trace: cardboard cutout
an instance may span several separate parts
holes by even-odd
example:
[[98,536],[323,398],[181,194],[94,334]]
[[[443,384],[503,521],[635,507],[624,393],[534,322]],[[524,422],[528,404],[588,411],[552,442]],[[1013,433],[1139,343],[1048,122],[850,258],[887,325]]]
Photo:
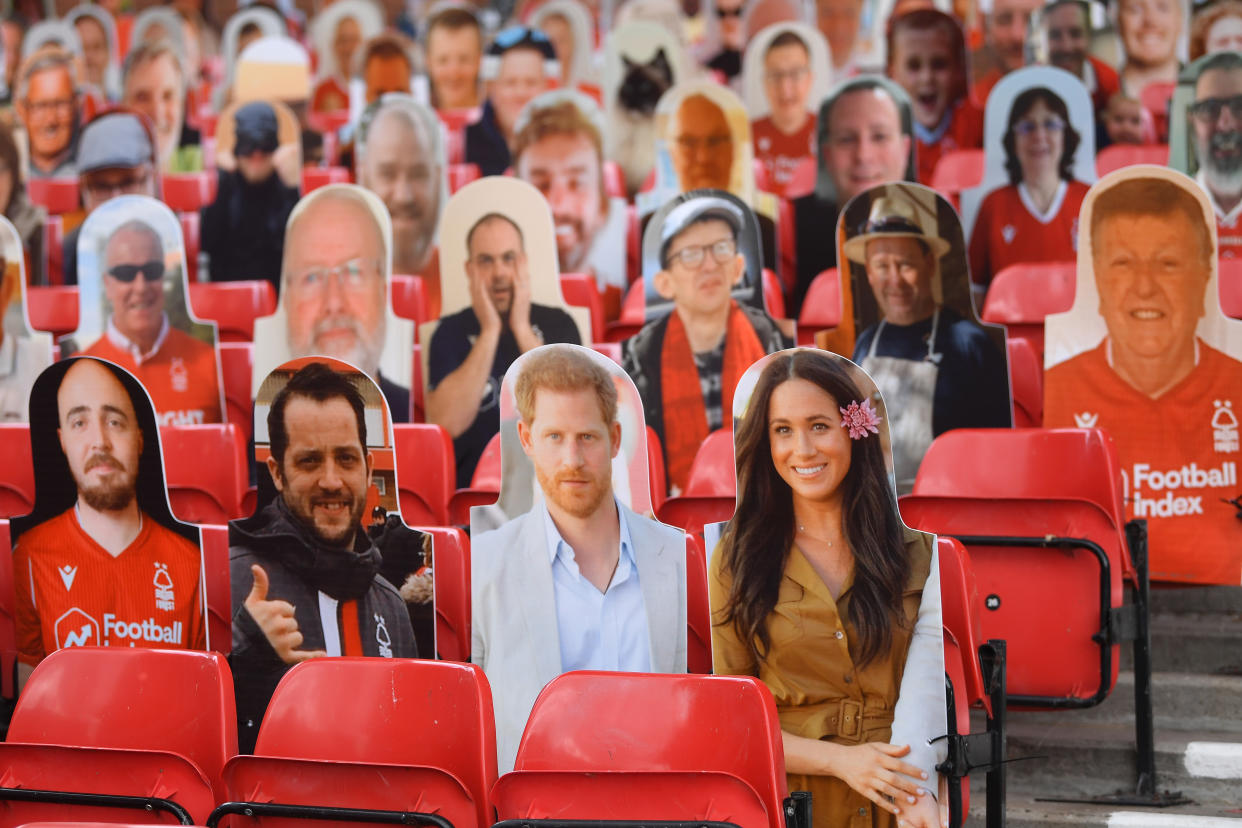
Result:
[[216,324],[197,320],[189,307],[184,250],[179,219],[166,205],[146,196],[127,195],[114,198],[95,208],[81,227],[78,242],[79,327],[68,342],[61,342],[61,354],[77,353],[109,359],[136,375],[154,400],[160,425],[187,425],[224,422],[224,399],[216,345]]
[[[104,646],[202,650],[208,647],[199,528],[175,519],[169,507],[160,434],[151,400],[136,378],[112,362],[86,357],[63,361],[46,369],[36,381],[30,395],[31,448],[35,480],[35,504],[29,515],[11,520],[19,671],[28,670],[53,650],[71,646]],[[118,536],[130,539],[115,548]]]
[[1176,83],[1179,67],[1188,58],[1188,38],[1190,27],[1190,0],[1173,0],[1167,3],[1155,3],[1150,0],[1119,0],[1110,6],[1110,14],[1116,28],[1122,57],[1118,64],[1123,90],[1138,98],[1149,83]]
[[183,66],[187,66],[187,50],[184,38],[183,21],[177,12],[166,6],[151,6],[140,13],[135,19],[130,34],[129,42],[134,45],[157,39],[166,38],[172,43]]
[[305,49],[298,43],[286,37],[265,37],[250,43],[238,56],[234,72],[233,103],[244,103],[254,100],[275,100],[293,105],[307,102],[311,96],[310,73],[310,59]]
[[76,30],[70,23],[59,20],[44,20],[34,24],[26,31],[21,43],[21,51],[23,55],[30,55],[39,49],[50,44],[65,50],[80,60],[83,54],[81,42]]
[[1218,299],[1213,212],[1206,194],[1182,173],[1143,164],[1113,172],[1095,185],[1082,206],[1076,299],[1070,311],[1046,318],[1044,427],[1097,427],[1106,429],[1115,441],[1122,468],[1127,517],[1148,520],[1151,579],[1237,585],[1242,579],[1242,537],[1239,426],[1242,409],[1242,324],[1222,316]]
[[410,391],[414,326],[410,320],[398,318],[392,310],[390,294],[392,230],[387,210],[377,196],[357,185],[341,184],[318,188],[299,201],[286,224],[282,282],[275,314],[255,320],[253,387],[258,388],[263,377],[287,360],[315,356],[326,356],[347,361],[365,371],[383,389],[395,422],[411,421]]
[[[970,243],[971,276],[980,294],[1002,268],[1015,263],[1068,261],[1074,257],[1078,223],[1078,209],[1091,183],[1095,181],[1094,110],[1084,84],[1062,69],[1031,66],[1009,73],[997,83],[987,101],[984,132],[985,170],[981,186],[962,192],[962,222]],[[1043,191],[1048,178],[1059,179],[1046,206],[1039,205],[1035,194]],[[1048,157],[1046,143],[1058,148],[1058,162]]]
[[[594,87],[598,80],[598,69],[595,58],[595,48],[594,25],[589,13],[578,0],[547,0],[531,16],[529,25],[544,32],[553,43],[562,70],[561,87],[575,88],[582,84]],[[569,55],[562,55],[562,51],[569,51]]]
[[120,59],[115,21],[110,14],[99,6],[92,3],[85,3],[72,8],[65,16],[65,21],[76,28],[78,23],[84,19],[88,19],[99,25],[103,32],[108,54],[100,88],[108,100],[118,100],[122,94],[121,84]]
[[287,29],[284,21],[278,13],[265,6],[256,6],[238,11],[228,19],[221,36],[221,54],[225,69],[225,80],[216,90],[213,102],[217,110],[222,110],[227,105],[234,82],[242,30],[252,24],[258,28],[260,37],[276,37],[287,36]]
[[965,246],[957,214],[949,203],[930,189],[916,184],[896,183],[874,188],[854,198],[841,213],[838,235],[842,240],[838,261],[848,265],[852,288],[843,313],[852,316],[857,338],[852,356],[874,379],[888,401],[898,493],[909,493],[923,456],[934,437],[954,428],[1012,427],[1012,408],[1004,327],[980,324],[972,305]]
[[825,97],[832,85],[831,60],[827,44],[820,32],[807,24],[795,22],[783,22],[768,26],[755,34],[748,43],[743,60],[743,98],[748,114],[753,121],[769,116],[772,110],[770,93],[764,88],[768,81],[765,75],[764,59],[771,42],[777,37],[787,32],[797,35],[809,49],[811,84],[805,102],[808,113],[813,117],[816,103]]
[[0,217],[0,364],[8,365],[8,370],[0,379],[0,422],[14,423],[27,422],[29,397],[33,384],[40,373],[52,363],[53,343],[51,334],[34,330],[29,322],[26,310],[26,283],[22,242],[17,231],[7,219]]
[[[286,186],[301,189],[301,130],[297,119],[289,107],[277,100],[264,100],[275,110],[278,131],[277,138],[278,145],[274,157],[277,172]],[[230,172],[236,169],[237,162],[234,153],[236,141],[236,128],[235,113],[246,103],[231,103],[219,116],[215,138],[215,166],[219,169]]]
[[[391,420],[383,393],[369,377],[347,363],[320,357],[289,361],[270,372],[258,386],[254,410],[254,448],[259,477],[258,507],[251,517],[230,523],[229,534],[234,647],[230,658],[238,698],[239,749],[253,748],[263,713],[280,677],[307,654],[431,658],[435,652],[433,586],[430,537],[408,528],[398,514],[398,487]],[[282,457],[274,456],[269,418],[284,427]],[[366,435],[359,434],[357,414],[345,393],[357,394]],[[290,641],[289,621],[300,635]],[[287,624],[282,633],[276,624],[278,618]],[[297,390],[280,393],[293,382]],[[271,413],[279,401],[284,412]]]
[[[472,661],[485,671],[493,687],[499,769],[511,769],[522,729],[538,691],[556,675],[576,668],[649,672],[685,672],[687,667],[686,544],[684,532],[651,519],[642,406],[633,385],[612,361],[588,349],[570,345],[548,345],[522,355],[506,372],[501,394],[502,489],[498,505],[471,509]],[[599,607],[600,588],[587,582],[590,562],[618,554],[616,569],[607,587],[611,609]],[[527,368],[545,372],[543,382],[536,381],[529,420],[518,415],[513,396],[518,379]],[[616,532],[608,546],[587,548],[580,521],[592,518],[593,531]],[[616,392],[617,412],[612,422],[606,421],[596,382]],[[559,429],[564,431],[575,460],[560,448]],[[563,405],[552,411],[546,398],[553,393]],[[549,534],[552,530],[563,535],[560,546]]]
[[[315,15],[310,24],[309,38],[317,61],[312,109],[316,111],[335,111],[349,108],[349,83],[355,72],[355,63],[364,43],[381,33],[384,28],[383,11],[371,0],[339,0]],[[341,58],[350,41],[354,44],[346,64],[342,65]]]

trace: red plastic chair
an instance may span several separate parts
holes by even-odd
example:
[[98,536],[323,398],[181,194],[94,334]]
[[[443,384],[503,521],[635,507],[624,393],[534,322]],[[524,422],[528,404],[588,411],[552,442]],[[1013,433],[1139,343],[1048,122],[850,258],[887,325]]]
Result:
[[202,525],[199,529],[205,580],[209,645],[212,650],[227,656],[231,651],[233,609],[231,601],[228,530],[227,525]]
[[254,337],[254,319],[275,313],[277,305],[276,291],[271,282],[264,280],[246,280],[242,281],[195,283],[190,285],[190,303],[195,316],[200,319],[216,321],[221,342],[252,342]]
[[779,723],[772,697],[761,681],[752,677],[635,674],[582,671],[562,674],[547,685],[536,700],[518,750],[514,771],[499,778],[490,795],[500,819],[592,819],[726,821],[743,828],[786,828],[787,786]]
[[688,643],[688,669],[690,673],[709,675],[713,672],[712,658],[710,609],[708,594],[706,557],[703,547],[703,541],[696,534],[686,534],[686,564]]
[[1101,178],[1114,171],[1128,166],[1140,164],[1152,164],[1160,166],[1167,166],[1169,161],[1169,147],[1164,144],[1138,145],[1129,144],[1113,144],[1099,151],[1096,158],[1096,175]]
[[559,278],[564,301],[569,305],[588,308],[591,330],[588,342],[601,337],[605,329],[603,300],[600,294],[593,276],[589,273],[562,273]]
[[412,422],[421,423],[426,422],[425,410],[424,385],[422,374],[422,364],[421,345],[416,342],[414,346],[413,361],[413,377],[411,389],[412,417]]
[[1221,308],[1224,314],[1235,319],[1242,319],[1242,260],[1226,259],[1219,259],[1220,264],[1218,277],[1219,281],[1218,289]]
[[224,657],[217,653],[118,648],[74,647],[52,652],[36,668],[18,700],[5,743],[0,743],[0,766],[4,767],[5,823],[14,826],[45,819],[159,821],[140,804],[122,807],[58,802],[51,796],[36,796],[39,801],[15,801],[12,789],[156,798],[180,806],[195,823],[203,824],[214,806],[225,761],[237,752],[233,681]]
[[35,497],[34,472],[29,428],[28,424],[5,423],[0,425],[0,456],[5,457],[4,474],[0,476],[0,518],[11,518],[28,514],[33,508]]
[[391,297],[393,312],[399,317],[415,320],[418,325],[428,321],[425,287],[421,276],[401,274],[393,274],[391,278]]
[[647,451],[650,493],[653,512],[658,513],[659,509],[667,498],[668,486],[663,451],[658,435],[652,427],[646,425]]
[[[1152,116],[1155,124],[1156,134],[1160,141],[1167,140],[1169,123],[1169,108],[1172,96],[1176,88],[1176,82],[1151,82],[1142,88],[1139,94],[1140,103]],[[1159,163],[1164,166],[1168,160],[1167,156]]]
[[470,487],[456,490],[450,497],[448,510],[450,524],[460,526],[468,526],[470,522],[470,511],[473,506],[489,505],[495,503],[499,496],[501,485],[501,438],[498,432],[489,440],[473,472]]
[[64,235],[63,221],[61,216],[50,215],[45,219],[43,238],[43,253],[48,279],[48,284],[61,287],[64,283],[63,241]]
[[163,200],[175,213],[196,212],[214,202],[216,194],[217,176],[211,172],[204,171],[200,172],[167,174],[162,177]]
[[459,527],[415,527],[433,536],[432,554],[435,595],[435,613],[436,657],[444,661],[469,662],[471,654],[471,638],[470,633],[471,607],[469,539]]
[[225,342],[218,345],[228,421],[236,427],[242,436],[244,444],[249,443],[253,427],[253,399],[250,392],[252,376],[253,356],[253,344],[249,342]]
[[196,212],[179,213],[179,221],[182,232],[183,246],[186,262],[188,279],[191,284],[197,283],[199,278],[198,267],[198,257],[201,247],[201,215]]
[[[783,198],[778,200],[776,223],[777,243],[777,262],[772,266],[778,276],[782,297],[786,295],[792,296],[797,283],[797,260],[796,221],[792,202]],[[780,318],[786,317],[783,311]]]
[[61,215],[78,211],[81,207],[79,192],[79,183],[77,178],[30,178],[26,183],[27,193],[33,203],[44,207],[50,215]]
[[631,284],[641,279],[641,252],[640,223],[638,218],[636,205],[628,204],[626,208],[627,224],[626,252],[627,258],[627,279]]
[[762,287],[765,305],[769,315],[776,319],[786,319],[786,313],[782,285],[775,273],[770,268],[762,268]]
[[620,365],[622,360],[622,347],[620,343],[604,343],[596,342],[591,345],[592,350],[606,356],[614,362]]
[[340,110],[309,112],[308,117],[308,123],[312,130],[321,133],[335,133],[350,122],[350,112],[347,108]]
[[645,321],[645,283],[641,280],[631,282],[623,297],[619,317],[616,321],[607,324],[604,336],[606,342],[622,342],[637,333],[642,327]]
[[248,466],[245,460],[245,443],[240,432],[232,423],[160,427],[169,498],[173,512],[179,520],[192,523],[226,524],[230,520],[248,516],[242,513],[242,497],[248,486]]
[[455,477],[455,462],[452,441],[447,431],[435,424],[394,423],[395,457],[400,488],[398,495],[401,514],[407,526],[423,525],[448,526],[448,503]]
[[734,460],[734,436],[730,427],[710,433],[700,447],[692,464],[685,491],[680,496],[667,498],[657,511],[660,521],[681,528],[687,532],[697,534],[702,532],[704,524],[725,521],[732,517],[736,503],[736,474]]
[[17,654],[15,588],[9,527],[9,520],[0,520],[0,696],[6,699],[13,699],[17,694],[14,680]]
[[603,164],[603,173],[604,187],[607,197],[627,199],[628,197],[625,185],[624,174],[620,166],[615,161],[605,160]]
[[980,149],[959,149],[944,153],[935,166],[932,176],[931,187],[945,197],[956,207],[960,207],[960,195],[963,191],[978,186],[982,181],[984,169],[984,151]]
[[28,286],[26,294],[27,312],[30,323],[37,330],[50,332],[58,338],[76,331],[79,323],[79,289],[75,286]]
[[988,611],[983,620],[985,637],[1007,641],[1009,701],[1024,707],[1087,707],[1105,699],[1115,683],[1119,656],[1118,637],[1099,634],[1110,629],[1109,613],[1123,605],[1123,579],[1134,576],[1121,497],[1121,471],[1114,443],[1099,429],[965,429],[947,432],[932,443],[920,467],[912,493],[899,501],[904,520],[912,527],[958,538],[970,551],[981,592],[987,596]]
[[350,171],[343,167],[305,167],[302,171],[301,181],[302,185],[302,194],[305,195],[320,187],[332,184],[343,183],[350,183],[351,179]]
[[1043,367],[1030,342],[1026,339],[1010,338],[1006,340],[1011,384],[1013,419],[1015,427],[1041,427],[1042,421]]
[[[449,821],[456,828],[485,828],[495,821],[486,797],[496,777],[494,718],[490,689],[481,669],[473,665],[418,659],[322,658],[296,665],[282,678],[272,698],[260,730],[254,756],[236,756],[223,771],[229,801],[247,803],[228,812],[260,818],[260,825],[295,824],[263,813],[266,804],[433,813]],[[355,824],[340,817],[328,824]]]
[[990,285],[981,314],[983,321],[1007,326],[1007,337],[1028,339],[1042,364],[1044,349],[1044,322],[1047,315],[1069,310],[1073,304],[1076,287],[1076,263],[1072,262],[1013,264],[1000,271]]
[[450,194],[455,193],[463,187],[481,177],[481,171],[477,164],[469,163],[453,163],[448,165],[448,182]]
[[797,341],[799,346],[813,346],[815,342],[815,335],[818,331],[837,327],[841,322],[842,303],[839,279],[839,271],[835,268],[831,268],[818,274],[811,283],[804,298],[797,325]]

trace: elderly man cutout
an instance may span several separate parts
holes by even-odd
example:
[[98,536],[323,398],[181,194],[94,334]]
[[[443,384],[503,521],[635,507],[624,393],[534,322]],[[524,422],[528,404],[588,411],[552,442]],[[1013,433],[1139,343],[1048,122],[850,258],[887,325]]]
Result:
[[74,176],[73,159],[78,130],[80,98],[76,73],[72,56],[58,47],[48,46],[39,50],[26,61],[19,74],[15,106],[18,116],[25,127],[29,143],[28,171],[31,178],[61,178]]

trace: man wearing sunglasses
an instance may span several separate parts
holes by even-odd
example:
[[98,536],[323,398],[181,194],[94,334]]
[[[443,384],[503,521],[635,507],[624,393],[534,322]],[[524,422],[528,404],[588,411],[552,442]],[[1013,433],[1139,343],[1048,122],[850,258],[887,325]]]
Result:
[[135,375],[147,390],[155,405],[160,425],[188,425],[223,422],[216,359],[212,346],[171,325],[165,309],[164,277],[166,257],[161,237],[149,224],[137,219],[126,222],[112,232],[104,248],[102,283],[109,314],[104,335],[83,353],[115,362]]
[[1199,165],[1196,180],[1210,196],[1217,219],[1219,254],[1222,258],[1242,257],[1242,226],[1238,223],[1242,212],[1242,56],[1235,52],[1220,52],[1209,58],[1203,65],[1195,85],[1195,101],[1187,108],[1194,141],[1195,155]]
[[660,231],[660,268],[652,281],[658,294],[673,303],[672,311],[646,325],[623,345],[623,363],[642,397],[646,422],[656,431],[664,450],[670,488],[674,494],[685,488],[692,459],[705,436],[731,422],[732,393],[742,373],[761,356],[788,346],[773,320],[761,309],[735,300],[733,291],[746,273],[746,257],[739,251],[738,242],[744,219],[741,207],[716,196],[696,196],[682,202],[665,215]]

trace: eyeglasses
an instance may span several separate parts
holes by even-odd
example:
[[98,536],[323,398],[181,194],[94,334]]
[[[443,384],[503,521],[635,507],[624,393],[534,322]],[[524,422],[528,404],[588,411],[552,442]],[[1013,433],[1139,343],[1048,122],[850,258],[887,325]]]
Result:
[[84,187],[88,196],[95,201],[103,201],[118,195],[139,193],[148,184],[148,176],[144,174],[139,174],[113,181],[96,181],[86,180]]
[[294,287],[309,294],[320,295],[326,292],[329,283],[334,280],[344,290],[353,290],[362,287],[373,272],[378,274],[380,265],[374,260],[358,257],[334,267],[313,268],[295,276],[291,280]]
[[735,17],[740,18],[742,15],[742,10],[740,6],[737,8],[731,9],[727,9],[717,6],[715,10],[717,18],[724,19],[731,17]]
[[675,138],[675,142],[681,151],[687,153],[694,153],[701,149],[714,150],[732,143],[732,134],[727,134],[709,136],[705,138],[690,136],[679,136]]
[[764,74],[764,78],[765,82],[775,85],[779,85],[787,81],[797,82],[800,81],[809,74],[809,67],[802,66],[796,68],[780,71],[769,71]]
[[58,113],[71,111],[76,102],[76,98],[67,98],[47,100],[32,101],[27,97],[26,105],[30,113],[35,116],[45,117],[53,113]]
[[1030,119],[1025,119],[1016,123],[1013,128],[1016,134],[1023,137],[1028,137],[1034,133],[1037,129],[1042,128],[1047,132],[1052,133],[1058,133],[1062,131],[1066,125],[1065,121],[1058,117],[1050,116],[1041,121],[1037,121]]
[[1188,108],[1192,116],[1201,122],[1207,124],[1216,122],[1223,110],[1227,108],[1232,118],[1236,120],[1242,120],[1242,95],[1223,98],[1207,98],[1193,102]]
[[165,268],[163,261],[152,260],[139,265],[126,264],[113,266],[107,270],[108,275],[121,282],[128,283],[133,282],[140,273],[147,283],[159,281],[164,276]]
[[674,262],[679,262],[685,269],[696,270],[702,267],[709,250],[717,264],[725,264],[737,254],[737,243],[733,238],[720,240],[710,244],[685,247],[676,253],[670,255],[664,267],[671,267]]

